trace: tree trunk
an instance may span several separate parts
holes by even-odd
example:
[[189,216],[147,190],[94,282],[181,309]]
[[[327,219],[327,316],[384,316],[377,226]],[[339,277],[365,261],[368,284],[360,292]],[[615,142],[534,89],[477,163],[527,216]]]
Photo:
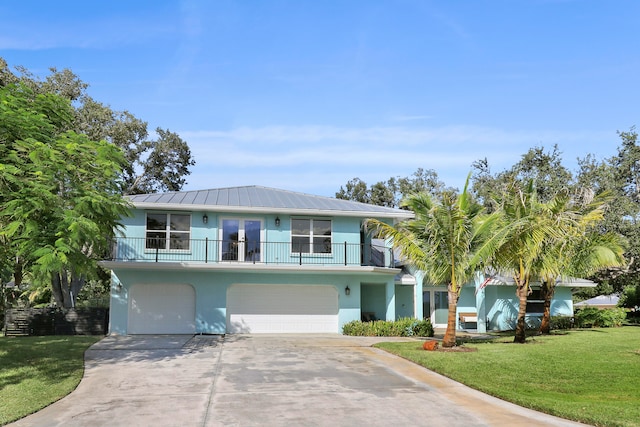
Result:
[[448,289],[448,314],[447,327],[442,343],[442,347],[454,347],[456,344],[456,320],[457,304],[459,296],[456,292],[452,291],[452,286],[453,285],[449,284]]
[[514,340],[514,343],[525,343],[526,339],[526,325],[525,321],[528,291],[528,281],[520,278],[516,281],[517,285],[517,289],[516,294],[519,300],[519,308]]
[[22,284],[24,274],[23,271],[23,265],[22,260],[18,255],[16,258],[16,262],[14,266],[14,289],[20,289]]
[[85,283],[85,276],[83,275],[78,276],[74,274],[72,274],[71,282],[70,287],[70,295],[71,307],[75,307],[78,295]]
[[63,301],[61,285],[61,278],[59,273],[53,273],[52,276],[52,294],[57,307],[63,307]]
[[555,290],[555,285],[549,282],[544,281],[541,286],[541,294],[544,300],[543,316],[541,322],[540,331],[539,329],[540,334],[549,334],[551,329],[550,320],[550,306]]
[[53,274],[52,279],[52,291],[56,305],[60,308],[73,308],[73,302],[70,296],[70,292],[69,281],[67,271],[62,272]]

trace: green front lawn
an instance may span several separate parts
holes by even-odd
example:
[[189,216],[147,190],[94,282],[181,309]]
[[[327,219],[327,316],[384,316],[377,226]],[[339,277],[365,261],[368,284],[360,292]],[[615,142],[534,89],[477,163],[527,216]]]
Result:
[[65,396],[76,388],[84,372],[84,352],[92,344],[102,338],[101,336],[47,336],[43,337],[0,337],[0,425],[4,425],[41,409]]
[[512,344],[513,337],[495,339],[490,342],[464,344],[478,351],[465,352],[423,351],[421,342],[397,343],[381,343],[377,346],[474,388],[525,407],[535,409],[564,418],[599,426],[616,426],[625,427],[640,426],[640,326],[604,329],[578,330],[549,336],[529,338],[527,344]]

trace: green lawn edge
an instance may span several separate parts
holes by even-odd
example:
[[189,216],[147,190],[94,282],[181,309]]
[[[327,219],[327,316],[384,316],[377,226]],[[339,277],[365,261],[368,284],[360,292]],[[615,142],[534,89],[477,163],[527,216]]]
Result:
[[422,342],[383,342],[375,346],[421,365],[431,370],[483,392],[519,405],[563,418],[597,426],[614,427],[640,427],[640,327],[629,327],[564,331],[547,336],[530,337],[526,344],[513,344],[513,336],[496,338],[483,342],[477,341],[467,342],[462,345],[477,351],[464,352],[424,351],[421,346]]
[[38,411],[71,393],[78,385],[84,373],[84,353],[91,345],[100,340],[103,336],[41,336],[37,337],[0,337],[0,425],[5,425]]

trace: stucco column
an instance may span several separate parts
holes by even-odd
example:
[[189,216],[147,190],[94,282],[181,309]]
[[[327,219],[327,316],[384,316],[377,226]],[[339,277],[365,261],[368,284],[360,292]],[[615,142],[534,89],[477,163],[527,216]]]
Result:
[[477,272],[474,277],[476,297],[477,323],[477,333],[487,333],[486,323],[486,319],[485,288],[480,289],[485,280],[485,276],[481,272]]
[[395,309],[395,285],[394,278],[392,278],[386,283],[385,287],[386,305],[387,303],[386,312],[386,320],[390,321],[394,321],[396,316]]
[[416,281],[414,288],[414,314],[416,319],[424,319],[423,304],[423,283],[424,275],[421,271],[413,272],[412,273]]

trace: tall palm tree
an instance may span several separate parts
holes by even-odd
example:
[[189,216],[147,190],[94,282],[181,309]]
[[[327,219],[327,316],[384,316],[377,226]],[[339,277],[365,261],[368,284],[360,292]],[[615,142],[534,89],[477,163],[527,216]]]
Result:
[[474,201],[468,191],[469,176],[461,194],[445,190],[435,197],[423,192],[411,195],[401,204],[415,213],[415,218],[403,221],[393,226],[374,219],[368,219],[365,226],[382,238],[389,239],[407,263],[424,272],[427,279],[434,284],[446,284],[448,289],[448,316],[447,327],[442,344],[445,348],[456,346],[456,309],[462,286],[472,280],[474,273],[480,268],[487,257],[476,252],[490,235],[492,227],[499,216],[484,214],[483,207]]
[[527,300],[532,280],[539,280],[542,284],[541,290],[545,300],[542,331],[548,330],[550,315],[550,302],[554,292],[556,280],[561,277],[588,275],[601,268],[620,265],[624,261],[622,257],[622,242],[618,237],[611,235],[598,235],[594,228],[603,219],[603,212],[607,199],[604,195],[589,202],[581,204],[572,199],[567,191],[558,192],[550,201],[543,203],[538,200],[533,180],[523,187],[515,181],[502,196],[500,203],[502,218],[501,225],[488,242],[495,247],[491,261],[492,266],[499,271],[507,271],[512,274],[516,284],[516,294],[519,300],[519,305],[514,342],[523,344],[526,340],[526,327],[525,323]]
[[539,277],[541,270],[559,277],[560,267],[546,262],[549,258],[543,256],[545,247],[549,242],[562,238],[569,224],[574,221],[573,212],[567,212],[565,208],[566,202],[563,195],[557,196],[547,203],[543,203],[538,200],[533,182],[531,181],[523,187],[517,182],[512,183],[499,201],[501,220],[501,224],[488,242],[493,248],[490,262],[494,269],[512,274],[516,285],[516,293],[519,303],[514,342],[523,344],[526,340],[526,327],[525,323],[527,300],[532,279]]
[[565,278],[589,276],[602,269],[621,266],[625,264],[624,253],[625,240],[617,234],[599,232],[596,227],[604,218],[604,211],[611,198],[604,193],[594,198],[590,198],[585,201],[569,200],[565,198],[556,198],[556,200],[563,200],[566,212],[574,210],[575,221],[568,223],[562,238],[550,241],[545,246],[540,264],[539,277],[541,284],[541,293],[544,300],[544,307],[540,330],[540,334],[548,334],[550,330],[550,304],[555,291],[556,282],[559,277]]

